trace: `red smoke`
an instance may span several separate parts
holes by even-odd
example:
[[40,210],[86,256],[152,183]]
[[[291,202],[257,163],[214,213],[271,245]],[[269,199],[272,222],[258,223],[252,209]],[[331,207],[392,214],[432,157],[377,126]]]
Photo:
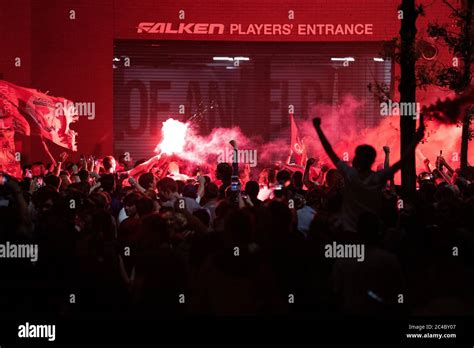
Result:
[[[377,156],[373,170],[383,163],[384,159],[383,146],[388,145],[391,149],[390,161],[392,164],[400,159],[399,116],[381,116],[381,121],[378,126],[371,128],[361,128],[358,112],[364,104],[348,94],[337,108],[327,104],[317,104],[312,109],[309,119],[299,120],[296,116],[296,122],[303,140],[307,147],[309,157],[319,156],[322,162],[332,166],[324,152],[314,130],[312,123],[312,118],[317,116],[322,118],[322,128],[336,152],[343,159],[352,160],[356,146],[363,144],[372,145],[377,151]],[[257,150],[258,167],[262,169],[273,161],[286,161],[290,148],[289,132],[281,132],[286,135],[277,141],[263,143],[257,139],[251,139],[245,136],[238,127],[230,128],[216,128],[209,136],[199,136],[192,127],[188,127],[185,137],[185,144],[183,150],[175,153],[182,159],[203,167],[209,166],[209,172],[215,167],[219,154],[230,149],[229,141],[233,139],[237,141],[239,149],[248,149]],[[433,165],[441,149],[448,163],[454,168],[458,168],[460,159],[461,128],[457,126],[438,119],[425,120],[426,129],[424,142],[418,145],[416,155],[416,167],[418,173],[425,170],[423,160],[428,157]],[[472,150],[468,157],[468,161],[473,164],[474,158]],[[399,182],[399,172],[394,181]],[[444,105],[442,101],[437,105]],[[429,109],[434,110],[434,106]]]
[[[356,146],[362,144],[372,145],[377,151],[377,156],[374,168],[384,163],[383,145],[388,145],[391,149],[390,162],[393,163],[400,159],[400,151],[399,116],[383,116],[379,125],[373,128],[361,128],[358,122],[357,110],[363,105],[351,96],[346,96],[338,109],[333,110],[331,105],[314,105],[311,118],[317,116],[322,117],[322,128],[336,152],[342,158],[344,153],[349,154],[349,162],[353,157]],[[430,119],[425,119],[426,130],[424,142],[419,144],[417,148],[416,164],[417,172],[425,171],[423,160],[428,157],[433,165],[441,149],[448,163],[454,168],[458,168],[460,159],[461,128],[454,124],[448,124],[448,120]],[[304,129],[312,129],[311,120],[305,120],[300,127]],[[317,146],[317,153],[324,153],[318,140],[315,139]],[[473,151],[469,151],[468,162],[474,163]],[[329,161],[325,155],[321,157],[327,162]],[[442,101],[437,105],[444,105]]]
[[161,151],[169,154],[173,153],[182,159],[200,165],[212,162],[217,163],[217,158],[222,152],[227,151],[231,148],[229,144],[229,140],[236,140],[239,148],[247,148],[251,142],[248,138],[244,136],[238,127],[230,128],[216,128],[210,135],[204,136],[198,135],[193,127],[189,127],[189,123],[184,123],[170,118],[163,123],[162,132],[162,142],[157,145],[156,151]]

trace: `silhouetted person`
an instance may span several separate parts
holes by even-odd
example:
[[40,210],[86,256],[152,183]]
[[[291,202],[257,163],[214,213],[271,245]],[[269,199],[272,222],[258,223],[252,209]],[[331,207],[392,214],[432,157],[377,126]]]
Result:
[[[356,225],[359,215],[364,212],[370,212],[380,217],[380,211],[382,204],[382,190],[387,180],[391,178],[401,167],[403,162],[407,160],[408,157],[406,153],[399,161],[388,168],[378,172],[375,172],[371,169],[376,157],[376,151],[371,145],[359,145],[356,149],[352,167],[339,159],[323,132],[321,128],[321,119],[316,117],[313,121],[316,131],[327,154],[333,163],[344,177],[344,196],[342,210],[342,221],[344,229],[352,232],[356,232]],[[421,125],[416,134],[411,146],[414,149],[418,143],[423,137],[425,127]]]

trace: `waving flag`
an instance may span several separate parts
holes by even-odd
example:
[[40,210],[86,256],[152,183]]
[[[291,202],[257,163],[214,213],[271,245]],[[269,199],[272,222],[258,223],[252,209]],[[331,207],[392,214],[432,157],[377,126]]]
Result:
[[58,145],[73,151],[77,151],[76,139],[77,133],[69,128],[70,124],[78,120],[77,112],[72,102],[64,98],[50,96],[34,89],[24,88],[0,79],[0,98],[2,102],[4,113],[13,118],[14,131],[27,135],[35,134],[49,140]]
[[304,160],[304,146],[299,137],[297,128],[293,113],[291,113],[290,116],[291,138],[291,149],[293,154],[292,157],[294,161],[295,164],[300,165],[304,165],[306,164],[302,163]]
[[0,98],[0,172],[2,172],[17,178],[21,177],[21,171],[20,164],[15,155],[14,130],[14,123],[15,121],[11,114],[9,106],[5,101]]

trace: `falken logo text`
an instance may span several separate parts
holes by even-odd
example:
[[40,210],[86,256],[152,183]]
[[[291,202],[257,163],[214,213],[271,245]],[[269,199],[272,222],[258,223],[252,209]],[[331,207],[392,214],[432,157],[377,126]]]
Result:
[[169,23],[142,22],[138,24],[137,33],[164,34],[206,34],[210,35],[215,34],[224,34],[224,24],[206,23],[181,23],[177,24]]

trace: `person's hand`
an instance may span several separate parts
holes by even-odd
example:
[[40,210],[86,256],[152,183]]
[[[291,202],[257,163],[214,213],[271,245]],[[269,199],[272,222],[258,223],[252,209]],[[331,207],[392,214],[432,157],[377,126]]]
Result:
[[94,157],[91,156],[93,155],[89,155],[88,157],[87,155],[87,162],[86,166],[87,171],[92,171],[94,168]]
[[426,165],[430,164],[430,160],[427,158],[425,158],[423,162],[424,162],[425,166]]
[[129,182],[131,186],[136,186],[137,182],[135,178],[131,177],[129,179],[128,177],[128,182]]
[[328,171],[329,169],[329,167],[325,164],[324,163],[321,167],[321,171],[324,173]]
[[231,140],[230,142],[229,140],[229,144],[235,149],[237,148],[237,142],[235,140]]
[[77,174],[78,172],[78,166],[74,164],[72,167],[73,173],[73,174]]
[[59,156],[59,160],[60,162],[64,162],[68,157],[68,154],[66,152],[62,152]]
[[205,185],[206,180],[205,180],[204,176],[199,175],[197,178],[197,182],[198,181],[200,185]]
[[252,206],[253,206],[253,203],[251,199],[247,194],[244,198],[244,202],[245,201],[247,205]]
[[383,146],[383,150],[385,154],[389,154],[390,152],[390,147],[386,145],[387,146]]
[[309,158],[307,161],[307,166],[311,166],[316,163],[316,159],[312,158]]
[[321,118],[317,117],[316,116],[313,120],[313,124],[315,128],[319,128],[321,125]]
[[86,164],[86,158],[83,156],[81,156],[79,160],[79,166],[82,168],[84,168]]

